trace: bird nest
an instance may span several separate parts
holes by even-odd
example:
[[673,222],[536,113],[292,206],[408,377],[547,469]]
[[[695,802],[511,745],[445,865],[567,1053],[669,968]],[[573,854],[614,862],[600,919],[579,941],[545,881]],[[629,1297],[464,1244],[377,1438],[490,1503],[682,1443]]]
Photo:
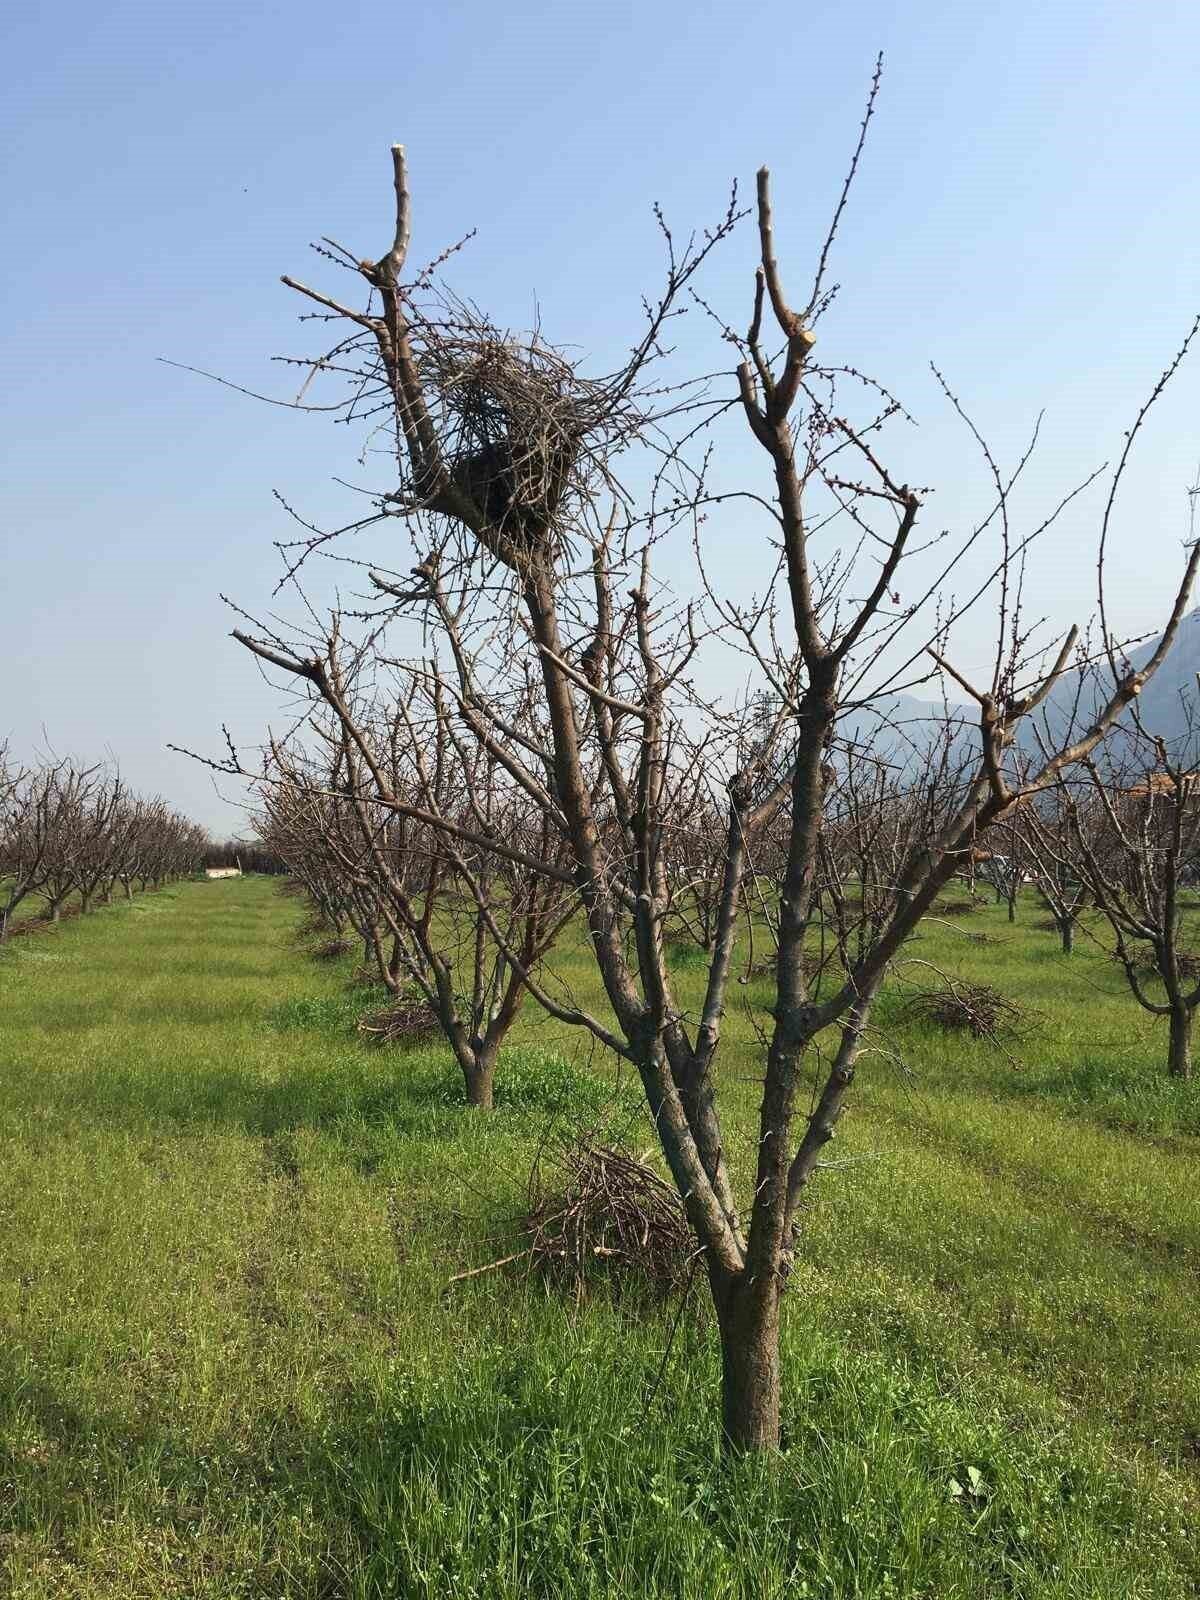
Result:
[[[638,409],[621,384],[584,378],[573,361],[534,334],[521,336],[499,330],[471,306],[449,296],[414,321],[421,384],[433,405],[440,454],[458,491],[467,496],[485,519],[484,542],[506,564],[519,565],[521,551],[566,545],[565,531],[580,507],[591,503],[593,468],[636,424]],[[434,508],[454,512],[453,496],[444,496]]]
[[910,997],[902,1009],[906,1019],[932,1024],[947,1032],[966,1032],[975,1037],[996,1040],[999,1035],[1016,1031],[1025,1018],[1024,1009],[989,985],[951,982],[942,988],[922,991]]
[[540,1169],[534,1172],[527,1223],[530,1265],[582,1296],[591,1273],[598,1267],[621,1281],[647,1283],[665,1293],[685,1283],[697,1251],[695,1242],[677,1191],[646,1162],[620,1149],[578,1138],[564,1148],[556,1160],[557,1178],[552,1187],[543,1185]]
[[433,1010],[426,1001],[406,997],[379,1011],[364,1016],[358,1023],[358,1031],[380,1046],[415,1043],[430,1038],[438,1032],[439,1025]]

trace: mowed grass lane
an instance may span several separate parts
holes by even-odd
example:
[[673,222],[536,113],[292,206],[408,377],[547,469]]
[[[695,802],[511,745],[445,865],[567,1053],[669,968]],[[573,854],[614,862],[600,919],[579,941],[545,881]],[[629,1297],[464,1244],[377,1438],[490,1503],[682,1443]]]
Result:
[[[504,1065],[507,1104],[490,1118],[466,1112],[442,1051],[380,1054],[355,1038],[347,968],[316,964],[290,936],[301,913],[265,879],[184,884],[14,946],[0,961],[0,1594],[19,1596],[680,1596],[1181,1596],[1196,1593],[1200,1412],[1194,1329],[1200,1227],[1193,1092],[1161,1085],[1158,1040],[1120,993],[1101,951],[1057,958],[1052,935],[1008,929],[990,909],[968,920],[1001,943],[985,947],[932,925],[920,956],[1027,996],[1042,1014],[1011,1060],[990,1046],[955,1042],[892,1018],[865,1070],[831,1170],[815,1189],[786,1323],[788,1448],[779,1471],[719,1464],[714,1423],[717,1360],[698,1285],[655,1386],[675,1310],[598,1292],[580,1306],[511,1271],[445,1288],[451,1275],[514,1250],[529,1161],[555,1107],[591,1116],[611,1085],[577,1040],[530,1012]],[[732,1005],[720,1084],[735,1141],[749,1148],[757,1058],[750,1016]],[[584,954],[568,944],[557,964],[582,987],[591,977]]]

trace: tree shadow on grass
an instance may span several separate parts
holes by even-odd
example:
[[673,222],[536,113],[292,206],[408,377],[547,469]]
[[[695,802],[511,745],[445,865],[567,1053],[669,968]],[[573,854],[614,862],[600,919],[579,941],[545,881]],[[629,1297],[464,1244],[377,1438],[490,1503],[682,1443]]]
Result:
[[588,1125],[607,1116],[628,1125],[641,1111],[641,1096],[548,1050],[519,1045],[502,1054],[497,1074],[497,1110],[483,1114],[466,1106],[462,1076],[448,1050],[438,1046],[378,1049],[359,1044],[345,1029],[281,1030],[270,1068],[187,1056],[174,1070],[159,1057],[139,1064],[109,1061],[98,1055],[51,1073],[42,1062],[16,1063],[6,1071],[3,1113],[9,1119],[35,1118],[41,1134],[52,1131],[54,1121],[122,1129],[134,1133],[233,1131],[260,1137],[310,1130],[343,1139],[351,1150],[361,1148],[368,1170],[378,1165],[378,1139],[437,1143],[536,1134],[548,1120],[562,1116]]
[[1124,1537],[1146,1520],[1129,1485],[934,1399],[887,1368],[813,1347],[800,1354],[789,1381],[789,1451],[778,1465],[720,1462],[715,1431],[716,1363],[711,1340],[686,1326],[653,1415],[645,1410],[661,1328],[635,1333],[626,1345],[602,1315],[595,1334],[575,1344],[553,1336],[452,1361],[448,1370],[415,1373],[402,1362],[368,1381],[346,1373],[305,1416],[252,1399],[237,1431],[161,1416],[146,1420],[86,1409],[0,1352],[0,1418],[10,1444],[3,1474],[13,1487],[0,1523],[5,1532],[82,1548],[119,1581],[122,1562],[181,1545],[196,1553],[206,1582],[186,1592],[336,1597],[469,1595],[484,1600],[538,1595],[679,1597],[705,1593],[773,1600],[818,1577],[828,1593],[1060,1593],[1055,1574],[1073,1570],[1081,1597],[1134,1592],[1156,1563],[1164,1594],[1181,1595],[1195,1563],[1180,1535],[1161,1536],[1149,1554]]
[[10,1117],[31,1110],[43,1120],[63,1119],[136,1131],[172,1128],[182,1133],[225,1129],[266,1137],[280,1132],[372,1126],[430,1137],[454,1137],[470,1113],[460,1092],[456,1105],[448,1094],[437,1092],[447,1077],[445,1064],[392,1058],[385,1061],[347,1052],[333,1052],[327,1062],[285,1064],[273,1077],[237,1065],[188,1061],[175,1073],[158,1061],[137,1068],[98,1061],[78,1069],[49,1075],[41,1064],[9,1068],[5,1084],[5,1110]]

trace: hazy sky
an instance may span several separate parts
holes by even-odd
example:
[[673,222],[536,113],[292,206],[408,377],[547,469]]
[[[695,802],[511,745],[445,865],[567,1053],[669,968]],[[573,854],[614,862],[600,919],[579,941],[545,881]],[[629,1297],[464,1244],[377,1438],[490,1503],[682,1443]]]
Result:
[[[350,504],[335,475],[388,487],[354,467],[359,439],[321,419],[268,408],[157,362],[163,355],[284,395],[290,378],[268,358],[309,347],[279,272],[321,276],[306,244],[324,232],[376,257],[389,242],[391,141],[408,144],[414,201],[414,258],[426,259],[473,225],[479,237],[454,266],[454,281],[505,323],[527,325],[538,306],[546,333],[610,366],[639,334],[641,293],[654,290],[659,256],[649,205],[660,200],[679,231],[714,218],[735,175],[750,194],[757,165],[773,167],[780,257],[803,278],[844,171],[876,50],[887,55],[879,115],[835,259],[843,296],[822,329],[822,355],[863,364],[900,391],[922,424],[907,476],[939,487],[927,521],[948,526],[977,504],[984,480],[927,373],[936,359],[1002,451],[1011,452],[1043,406],[1048,411],[1029,505],[1043,504],[1120,447],[1122,431],[1199,308],[1200,7],[1182,3],[840,4],[759,3],[459,4],[79,4],[8,9],[0,27],[4,288],[2,413],[0,727],[18,749],[117,755],[128,778],[218,829],[239,823],[203,771],[165,749],[168,741],[217,752],[222,722],[252,743],[281,704],[234,642],[219,590],[262,610],[278,570],[272,540],[291,536],[273,488],[316,517],[342,517]],[[1200,356],[1157,411],[1122,500],[1110,579],[1118,623],[1130,632],[1154,626],[1173,588],[1200,441]],[[1093,604],[1095,497],[1070,520],[1039,566],[1041,606],[1057,623],[1086,618]],[[713,264],[704,292],[741,326],[754,244],[747,230]],[[716,563],[737,563],[741,530],[734,521],[710,529]],[[695,317],[676,334],[711,367],[712,331]]]

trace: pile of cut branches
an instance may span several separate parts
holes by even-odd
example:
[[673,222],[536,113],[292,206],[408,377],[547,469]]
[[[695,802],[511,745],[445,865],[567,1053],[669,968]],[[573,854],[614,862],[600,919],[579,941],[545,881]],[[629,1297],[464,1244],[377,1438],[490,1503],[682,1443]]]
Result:
[[438,1030],[438,1021],[432,1009],[424,999],[401,998],[382,1010],[364,1016],[357,1024],[358,1030],[379,1045],[409,1044],[432,1037]]
[[948,1032],[967,1032],[975,1037],[997,1041],[999,1034],[1015,1032],[1026,1017],[1023,1009],[991,986],[950,981],[942,988],[921,991],[910,997],[903,1008],[906,1019],[930,1023]]
[[[801,955],[801,970],[807,979],[815,979],[833,964],[836,952],[831,948],[822,956],[818,951],[804,951]],[[752,979],[776,975],[778,951],[771,951],[769,954],[753,961],[746,972],[745,977]]]
[[340,958],[354,950],[354,941],[344,937],[335,937],[313,947],[311,953],[315,960],[330,961]]
[[676,1190],[646,1162],[620,1149],[581,1138],[569,1142],[555,1161],[559,1181],[544,1188],[539,1170],[535,1169],[526,1224],[530,1265],[582,1296],[590,1270],[600,1265],[627,1281],[641,1280],[666,1293],[686,1282],[695,1252],[695,1242]]
[[[1156,956],[1151,943],[1139,941],[1136,945],[1126,947],[1132,966],[1149,976],[1160,977]],[[1200,956],[1186,951],[1176,951],[1176,964],[1180,979],[1187,983],[1194,983],[1200,976]],[[1120,953],[1114,950],[1111,958],[1119,965],[1123,965]]]

